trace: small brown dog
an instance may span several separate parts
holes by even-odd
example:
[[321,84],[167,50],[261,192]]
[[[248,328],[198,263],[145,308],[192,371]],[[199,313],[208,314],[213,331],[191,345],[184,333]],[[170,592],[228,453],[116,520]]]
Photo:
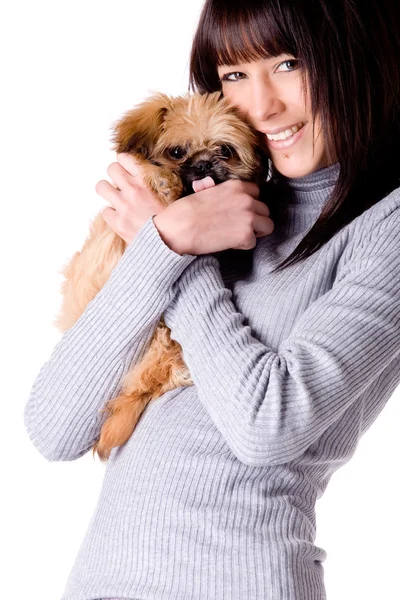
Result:
[[[210,175],[217,184],[230,179],[248,180],[261,185],[263,178],[263,151],[259,136],[240,116],[236,108],[230,106],[220,92],[202,95],[198,93],[173,98],[161,93],[156,94],[125,114],[123,118],[115,124],[113,137],[114,151],[131,153],[143,168],[145,182],[160,201],[166,205],[193,192],[192,182]],[[181,346],[170,338],[169,331],[162,318],[154,333],[147,351],[139,364],[133,365],[124,378],[119,396],[109,401],[101,411],[110,413],[102,426],[99,439],[93,446],[93,455],[96,451],[102,461],[107,460],[113,447],[120,446],[128,440],[145,408],[150,401],[177,387],[194,385],[181,355]],[[62,333],[72,326],[104,285],[128,245],[105,222],[100,212],[91,223],[90,232],[82,247],[60,271],[65,277],[61,287],[63,301],[61,309],[53,323]]]

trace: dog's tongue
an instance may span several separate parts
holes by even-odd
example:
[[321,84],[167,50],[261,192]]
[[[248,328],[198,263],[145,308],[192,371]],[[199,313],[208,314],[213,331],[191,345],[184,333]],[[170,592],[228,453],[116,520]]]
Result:
[[192,186],[195,192],[201,191],[208,188],[212,187],[216,185],[212,177],[208,176],[203,179],[197,180],[192,181]]

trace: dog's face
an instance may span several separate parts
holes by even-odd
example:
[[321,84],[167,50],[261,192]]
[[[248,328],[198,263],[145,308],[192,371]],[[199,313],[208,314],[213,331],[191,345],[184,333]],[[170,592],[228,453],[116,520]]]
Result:
[[182,181],[185,195],[193,193],[192,182],[210,175],[217,184],[230,179],[239,179],[258,182],[262,172],[262,149],[258,135],[240,116],[236,108],[229,106],[227,100],[218,92],[210,94],[202,94],[197,93],[173,98],[159,92],[129,112],[114,126],[114,151],[119,152],[138,153],[151,162],[172,171],[179,176]]

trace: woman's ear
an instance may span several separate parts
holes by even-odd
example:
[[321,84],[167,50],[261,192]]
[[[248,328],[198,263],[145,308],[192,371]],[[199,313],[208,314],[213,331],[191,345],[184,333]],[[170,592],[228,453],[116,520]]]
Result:
[[113,150],[118,153],[129,152],[136,152],[141,154],[145,157],[149,156],[159,137],[161,128],[166,114],[170,107],[170,99],[166,94],[156,93],[136,107],[130,110],[124,115],[122,119],[112,125],[113,132],[111,141],[114,145]]

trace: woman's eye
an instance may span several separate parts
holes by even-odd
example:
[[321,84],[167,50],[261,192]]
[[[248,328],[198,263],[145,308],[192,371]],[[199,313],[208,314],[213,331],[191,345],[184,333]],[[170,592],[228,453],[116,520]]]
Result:
[[231,146],[227,145],[222,145],[220,149],[220,153],[222,157],[227,158],[231,158],[233,155],[233,150]]
[[289,72],[292,71],[296,70],[298,67],[299,60],[295,59],[290,59],[285,61],[284,61],[278,65],[278,69],[283,65],[287,65],[291,63],[294,63],[294,68],[289,68],[288,70]]
[[184,148],[178,146],[169,149],[168,152],[171,157],[177,159],[183,158],[184,155],[185,157],[186,151]]
[[220,82],[225,81],[236,81],[239,80],[235,77],[234,79],[229,78],[232,76],[230,75],[238,76],[243,75],[243,73],[239,72],[233,72],[231,73],[227,73],[221,76],[220,78]]
[[[245,74],[241,72],[230,72],[224,74],[219,78],[220,82],[224,81],[231,82],[237,81],[244,78]],[[280,63],[277,68],[275,72],[283,65],[289,66],[286,70],[284,68],[282,72],[289,72],[297,70],[299,67],[299,59],[290,59]]]

